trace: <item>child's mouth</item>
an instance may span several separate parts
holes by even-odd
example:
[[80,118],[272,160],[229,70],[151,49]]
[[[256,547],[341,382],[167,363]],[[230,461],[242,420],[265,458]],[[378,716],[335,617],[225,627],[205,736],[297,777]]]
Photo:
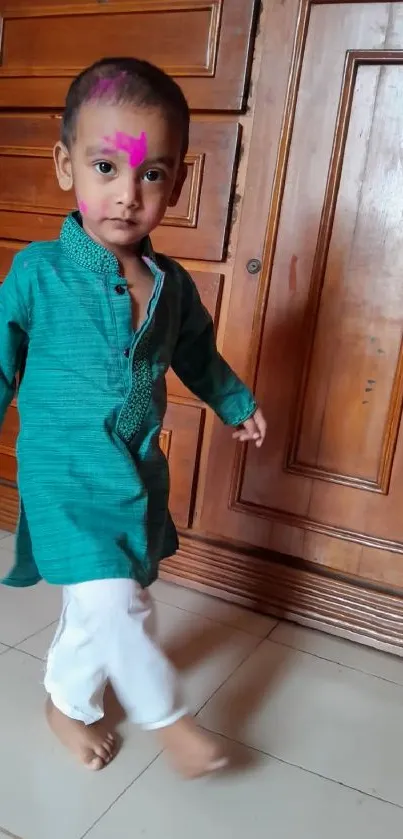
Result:
[[109,220],[114,224],[114,226],[121,228],[119,229],[127,229],[133,227],[135,224],[134,220],[129,219],[113,218]]

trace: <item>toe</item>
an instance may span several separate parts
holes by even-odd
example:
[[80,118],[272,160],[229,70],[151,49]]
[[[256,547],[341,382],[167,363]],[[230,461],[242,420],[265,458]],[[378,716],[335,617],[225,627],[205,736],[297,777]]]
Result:
[[116,747],[115,739],[112,734],[107,734],[107,735],[103,743],[104,748],[107,750],[110,755],[114,754]]
[[108,763],[112,760],[114,756],[114,751],[112,746],[111,748],[111,744],[106,743],[104,744],[104,748],[106,755],[106,762]]
[[208,769],[209,772],[214,772],[222,770],[227,767],[229,762],[227,757],[221,757],[210,762]]
[[95,756],[99,757],[104,763],[106,763],[110,761],[111,757],[109,750],[105,747],[104,743],[100,743],[95,746],[94,749]]
[[89,762],[85,764],[88,769],[92,771],[99,771],[104,768],[105,764],[105,762],[100,756],[96,755]]

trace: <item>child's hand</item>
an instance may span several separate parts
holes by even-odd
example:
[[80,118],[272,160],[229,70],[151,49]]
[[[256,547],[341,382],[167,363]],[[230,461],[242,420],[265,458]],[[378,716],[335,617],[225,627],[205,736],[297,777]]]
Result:
[[233,438],[241,442],[245,442],[254,441],[256,446],[260,448],[264,441],[266,435],[267,423],[261,410],[257,409],[254,415],[243,423],[243,425],[233,434]]

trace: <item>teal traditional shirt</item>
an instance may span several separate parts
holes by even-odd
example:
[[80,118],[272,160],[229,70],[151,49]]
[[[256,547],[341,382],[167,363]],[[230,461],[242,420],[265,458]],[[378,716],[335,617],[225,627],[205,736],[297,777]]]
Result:
[[170,365],[188,388],[211,407],[226,424],[239,425],[256,411],[255,399],[217,352],[212,321],[202,304],[192,279],[177,262],[153,251],[149,239],[144,242],[143,257],[154,277],[154,287],[144,323],[133,333],[130,296],[115,255],[92,240],[82,228],[80,215],[76,212],[65,219],[59,240],[32,243],[17,255],[0,290],[0,423],[16,391],[16,376],[20,374],[18,397],[20,432],[17,444],[18,476],[21,509],[17,534],[15,566],[3,582],[12,586],[31,586],[42,578],[53,584],[71,584],[103,578],[134,578],[144,587],[155,581],[159,561],[177,551],[177,534],[168,510],[169,480],[168,465],[158,443],[167,401],[165,375]]

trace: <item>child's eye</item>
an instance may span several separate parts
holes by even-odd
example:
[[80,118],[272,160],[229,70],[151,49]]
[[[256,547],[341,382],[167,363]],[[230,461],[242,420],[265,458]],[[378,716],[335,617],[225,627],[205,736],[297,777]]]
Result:
[[101,161],[95,164],[95,168],[97,172],[103,175],[109,175],[113,173],[114,171],[114,165],[106,161]]
[[159,180],[163,180],[165,176],[165,173],[159,170],[148,170],[144,175],[144,179],[149,182],[153,183]]

